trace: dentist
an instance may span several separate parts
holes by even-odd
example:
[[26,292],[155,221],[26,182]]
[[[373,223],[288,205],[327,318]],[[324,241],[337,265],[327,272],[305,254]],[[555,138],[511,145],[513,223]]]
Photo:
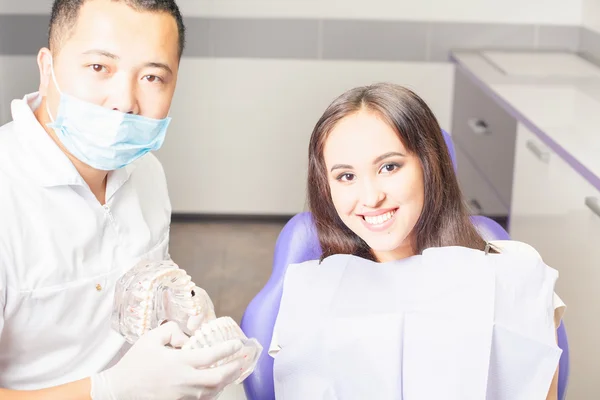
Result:
[[12,102],[12,122],[0,128],[0,398],[7,400],[142,400],[212,399],[240,375],[241,359],[213,369],[212,364],[242,348],[238,341],[196,351],[179,349],[186,337],[174,323],[167,323],[145,335],[127,351],[123,338],[110,329],[115,281],[140,260],[162,260],[168,258],[169,230],[171,209],[164,172],[158,160],[150,152],[161,147],[170,121],[168,117],[185,40],[182,18],[174,0],[54,0],[47,48],[41,49],[37,58],[40,74],[39,91]]

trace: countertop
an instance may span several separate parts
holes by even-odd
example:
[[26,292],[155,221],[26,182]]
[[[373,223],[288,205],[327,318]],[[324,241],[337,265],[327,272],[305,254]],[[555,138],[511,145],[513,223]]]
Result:
[[513,51],[458,50],[451,53],[451,59],[461,71],[468,76],[487,93],[504,109],[533,132],[551,149],[561,157],[591,184],[600,191],[600,66],[574,53],[560,52],[535,52]]

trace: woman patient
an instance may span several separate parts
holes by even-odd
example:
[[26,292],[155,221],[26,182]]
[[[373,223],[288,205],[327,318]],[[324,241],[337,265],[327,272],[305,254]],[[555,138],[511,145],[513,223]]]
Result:
[[514,241],[485,242],[470,221],[441,130],[430,108],[413,92],[397,85],[380,84],[352,89],[334,100],[317,123],[310,140],[308,182],[309,204],[323,252],[321,259],[287,267],[283,293],[269,354],[274,357],[274,378],[276,399],[329,400],[369,399],[436,400],[540,400],[557,398],[558,361],[561,353],[555,335],[565,306],[554,293],[557,272],[545,265],[536,251],[526,244]]

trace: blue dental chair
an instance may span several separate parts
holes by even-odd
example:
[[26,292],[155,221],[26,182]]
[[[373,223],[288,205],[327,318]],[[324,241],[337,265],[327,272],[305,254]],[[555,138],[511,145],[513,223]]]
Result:
[[[295,216],[285,225],[276,242],[272,274],[265,286],[250,303],[243,316],[240,326],[247,336],[256,338],[264,348],[254,372],[243,382],[247,400],[275,400],[273,376],[273,359],[267,353],[271,341],[274,325],[279,309],[283,287],[283,280],[288,265],[320,258],[321,251],[313,221],[310,213],[304,212]],[[557,331],[558,337],[558,346],[563,350],[559,363],[558,400],[564,400],[569,373],[569,356],[567,336],[562,322]],[[487,240],[505,240],[510,238],[507,232],[496,222],[484,216],[472,216],[471,220],[482,236]],[[457,167],[454,147],[450,136],[445,130],[443,134],[455,168]]]

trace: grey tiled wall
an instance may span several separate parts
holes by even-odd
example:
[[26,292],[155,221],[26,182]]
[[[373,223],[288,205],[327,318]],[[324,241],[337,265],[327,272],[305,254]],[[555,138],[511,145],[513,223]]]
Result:
[[[281,19],[216,18],[187,18],[185,22],[188,30],[187,46],[184,57],[239,57],[356,60],[414,61],[447,61],[450,49],[484,48],[577,50],[581,47],[600,56],[600,35],[576,26],[456,23],[433,22],[353,20]],[[48,15],[0,15],[0,54],[9,55],[36,54],[40,47],[46,46]]]

